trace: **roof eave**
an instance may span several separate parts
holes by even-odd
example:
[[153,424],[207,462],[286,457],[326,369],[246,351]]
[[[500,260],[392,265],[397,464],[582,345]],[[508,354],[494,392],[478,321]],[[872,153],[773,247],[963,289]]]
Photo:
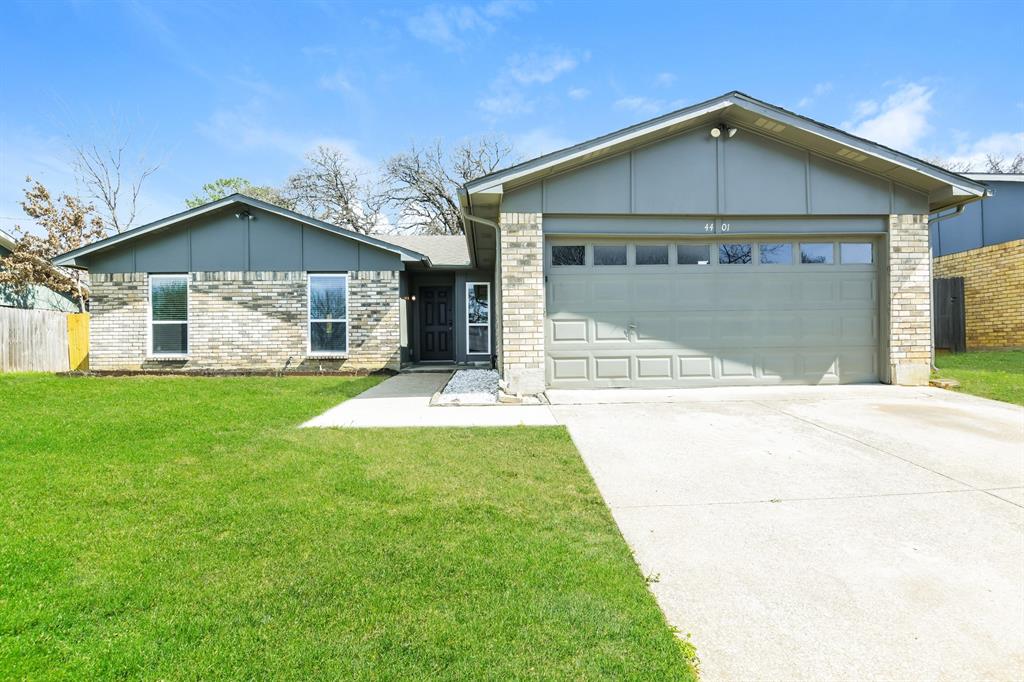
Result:
[[522,163],[466,183],[465,190],[470,195],[483,193],[501,195],[506,183],[524,180],[532,175],[539,175],[557,164],[565,164],[567,170],[576,158],[588,163],[594,153],[627,142],[632,139],[655,134],[659,131],[734,105],[793,127],[858,150],[965,191],[966,201],[985,197],[985,187],[981,183],[828,125],[772,105],[738,91],[734,91],[699,104],[694,105]]
[[171,226],[182,221],[198,217],[232,204],[239,203],[266,211],[347,238],[398,254],[403,262],[429,262],[429,258],[423,254],[350,230],[241,194],[236,193],[223,198],[132,229],[65,253],[52,259],[53,264],[74,267],[85,267],[75,262],[77,258]]

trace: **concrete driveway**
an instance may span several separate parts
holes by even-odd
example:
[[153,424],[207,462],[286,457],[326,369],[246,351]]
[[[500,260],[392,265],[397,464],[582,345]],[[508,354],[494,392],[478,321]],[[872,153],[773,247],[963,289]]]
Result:
[[633,391],[551,392],[552,403],[585,402],[552,406],[556,419],[566,424],[645,574],[653,577],[652,590],[671,622],[696,643],[705,680],[1021,680],[1024,669],[1024,409],[935,389],[847,386],[639,392]]

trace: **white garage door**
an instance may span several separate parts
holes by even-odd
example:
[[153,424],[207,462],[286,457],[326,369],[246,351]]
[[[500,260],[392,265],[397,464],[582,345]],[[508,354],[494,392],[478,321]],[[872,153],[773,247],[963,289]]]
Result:
[[878,381],[879,344],[877,246],[871,239],[796,238],[735,238],[713,241],[623,241],[552,238],[546,241],[546,374],[550,387],[660,387],[717,385],[853,383]]

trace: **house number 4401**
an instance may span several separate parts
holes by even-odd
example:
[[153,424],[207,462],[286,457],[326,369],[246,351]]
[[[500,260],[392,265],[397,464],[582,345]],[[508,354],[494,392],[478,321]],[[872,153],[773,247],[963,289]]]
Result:
[[[704,227],[706,233],[711,233],[715,231],[714,223],[707,223]],[[720,232],[730,232],[730,224],[726,223],[722,223],[720,227]]]

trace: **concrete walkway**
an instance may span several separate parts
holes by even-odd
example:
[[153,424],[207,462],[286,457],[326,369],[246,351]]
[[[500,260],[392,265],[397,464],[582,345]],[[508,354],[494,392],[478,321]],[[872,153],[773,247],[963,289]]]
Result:
[[302,427],[467,427],[527,425],[532,426],[549,426],[557,423],[547,405],[441,406],[432,407],[428,404],[433,394],[444,387],[451,375],[447,372],[401,374],[390,378],[353,398],[304,423]]
[[567,427],[645,575],[656,577],[650,588],[672,624],[691,636],[702,662],[702,680],[1020,680],[1024,664],[1024,408],[935,389],[873,386],[716,389],[656,392],[612,391],[550,392],[552,410]]

